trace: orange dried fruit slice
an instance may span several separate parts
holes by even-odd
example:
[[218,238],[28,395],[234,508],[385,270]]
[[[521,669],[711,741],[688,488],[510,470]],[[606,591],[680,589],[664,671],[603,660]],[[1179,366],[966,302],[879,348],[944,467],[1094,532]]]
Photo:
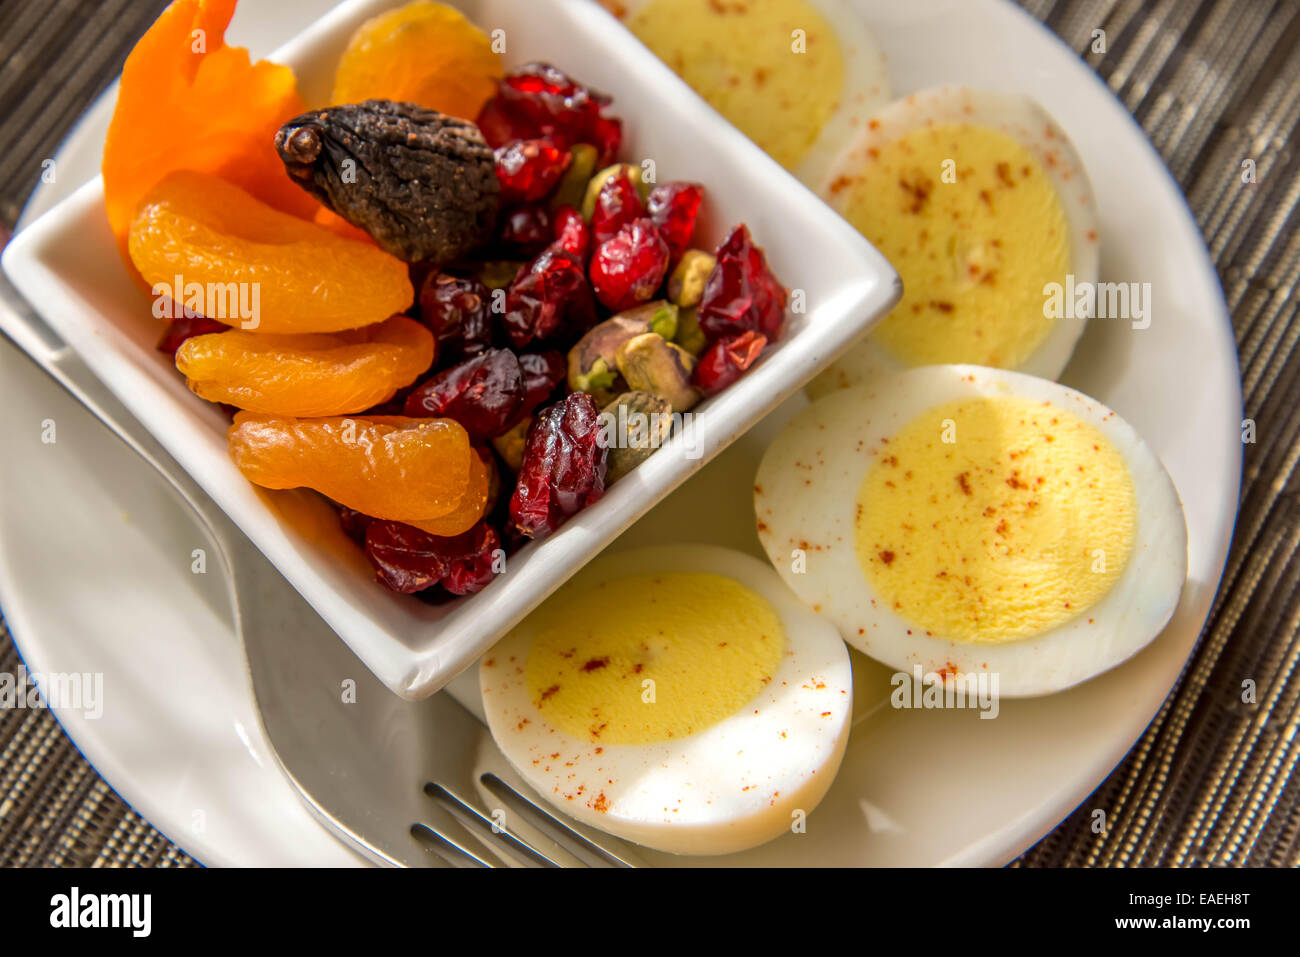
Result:
[[195,393],[208,401],[224,403],[249,411],[300,417],[319,417],[360,413],[392,398],[398,389],[411,383],[432,364],[435,350],[433,335],[423,325],[401,314],[360,330],[337,333],[263,334],[234,330],[189,338],[177,349],[176,364]]
[[320,205],[289,179],[272,143],[279,126],[305,110],[292,69],[266,61],[251,62],[246,49],[224,45],[224,33],[234,11],[236,0],[173,0],[135,46],[124,64],[116,105],[105,142],[102,169],[107,217],[125,259],[128,227],[145,194],[170,170],[190,169],[208,172],[230,181],[275,208],[309,219]]
[[346,506],[376,518],[405,522],[443,517],[456,510],[470,486],[473,462],[479,460],[463,427],[451,419],[420,419],[397,416],[300,418],[239,411],[227,435],[231,459],[250,482],[268,489],[311,488]]
[[409,524],[430,534],[441,537],[451,537],[469,530],[481,520],[488,505],[490,477],[488,466],[479,455],[475,454],[470,463],[470,475],[465,493],[454,510],[439,518],[420,520],[406,520],[405,524]]
[[[155,290],[167,294],[180,284],[186,293],[186,305],[214,319],[257,333],[335,332],[380,322],[410,307],[415,297],[406,264],[372,245],[345,239],[324,227],[271,208],[238,187],[212,175],[190,171],[172,171],[149,192],[131,224],[128,251],[138,271]],[[250,320],[229,304],[253,305],[255,314]],[[228,314],[212,315],[209,311],[214,295]],[[191,306],[191,287],[199,295],[199,305]]]
[[337,69],[331,104],[352,104],[375,98],[415,103],[426,108],[473,121],[486,101],[496,92],[496,81],[503,76],[503,64],[489,37],[453,7],[425,0],[416,1],[379,15],[363,23],[353,35]]

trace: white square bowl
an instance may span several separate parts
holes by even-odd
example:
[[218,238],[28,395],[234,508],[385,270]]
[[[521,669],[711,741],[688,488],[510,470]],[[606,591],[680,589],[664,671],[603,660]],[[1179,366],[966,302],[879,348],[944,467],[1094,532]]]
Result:
[[[901,292],[900,279],[885,259],[842,219],[727,122],[596,4],[574,0],[468,0],[457,5],[484,30],[504,29],[508,66],[543,59],[614,97],[613,112],[625,120],[624,159],[654,159],[658,179],[700,181],[707,191],[695,244],[711,249],[734,223],[746,222],[779,279],[805,297],[806,311],[790,315],[784,340],[729,389],[699,406],[691,445],[675,438],[554,534],[509,556],[506,571],[480,594],[437,606],[378,586],[363,553],[341,533],[334,510],[312,491],[267,493],[247,483],[226,454],[227,421],[217,408],[195,397],[167,358],[154,348],[161,329],[146,294],[135,285],[121,262],[104,213],[102,179],[90,182],[13,238],[2,259],[5,272],[36,309],[256,545],[386,686],[407,699],[419,699],[441,688],[626,528],[841,353],[894,305]],[[326,102],[337,60],[356,26],[400,0],[349,0],[271,56],[295,69],[304,98],[312,106]]]

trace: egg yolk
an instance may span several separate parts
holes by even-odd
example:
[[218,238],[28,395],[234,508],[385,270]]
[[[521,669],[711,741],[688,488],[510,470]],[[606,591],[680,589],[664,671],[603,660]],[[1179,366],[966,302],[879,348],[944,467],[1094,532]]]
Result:
[[576,739],[613,745],[647,744],[695,734],[735,713],[773,679],[784,651],[785,637],[780,617],[764,598],[730,578],[706,573],[662,573],[623,577],[547,604],[534,615],[535,638],[527,659],[525,677],[532,702],[553,726]]
[[952,402],[924,412],[881,446],[861,485],[857,502],[856,549],[861,568],[877,593],[899,616],[938,637],[965,642],[1000,643],[1029,637],[1080,615],[1107,593],[1126,567],[1133,547],[1137,509],[1132,477],[1121,454],[1098,429],[1048,403],[1015,398],[979,398]]
[[840,103],[844,82],[844,63],[837,36],[819,12],[805,0],[650,0],[630,18],[629,28],[662,60],[723,115],[782,165],[790,169],[800,162]]
[[1041,345],[1055,320],[1045,314],[1043,289],[1047,283],[1064,283],[1072,257],[1067,222],[1058,194],[1034,155],[1023,144],[993,129],[968,124],[921,127],[868,153],[858,174],[838,177],[830,186],[832,203],[896,268],[905,284],[902,300],[873,332],[874,339],[905,365],[966,363],[1005,368],[1019,367]]

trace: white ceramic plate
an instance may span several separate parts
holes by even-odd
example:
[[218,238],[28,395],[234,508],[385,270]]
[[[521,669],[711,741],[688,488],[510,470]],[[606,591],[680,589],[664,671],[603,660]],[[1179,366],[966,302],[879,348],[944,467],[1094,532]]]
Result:
[[[948,81],[1030,91],[1057,117],[1079,147],[1098,195],[1103,226],[1103,279],[1152,281],[1157,312],[1147,331],[1093,322],[1065,379],[1117,409],[1148,438],[1175,479],[1188,515],[1190,580],[1175,618],[1159,639],[1124,666],[1070,691],[1041,699],[1004,701],[998,720],[987,721],[968,711],[895,711],[888,707],[885,670],[858,658],[855,729],[841,774],[803,836],[790,836],[735,859],[751,864],[998,864],[1010,860],[1065,817],[1127,752],[1163,701],[1194,645],[1221,573],[1236,507],[1240,462],[1240,397],[1234,344],[1217,282],[1191,216],[1158,159],[1129,117],[1084,64],[1025,14],[996,0],[929,0],[900,6],[885,0],[858,0],[885,48],[900,92]],[[97,722],[71,711],[58,716],[101,774],[157,826],[207,863],[275,864],[353,860],[318,827],[284,782],[259,735],[236,644],[218,597],[222,583],[188,573],[190,550],[203,544],[192,524],[144,468],[8,347],[0,347],[0,428],[15,441],[0,464],[0,604],[33,668],[104,671],[107,709]],[[757,551],[748,491],[763,444],[800,405],[795,398],[722,455],[633,528],[615,547],[698,540]],[[98,125],[79,132],[58,168],[93,170],[107,112],[96,109]],[[244,0],[239,41],[263,53],[272,45],[253,29],[255,5]],[[57,419],[59,443],[39,443],[41,419]]]
[[[602,11],[564,0],[461,0],[457,5],[486,30],[504,30],[508,66],[546,58],[614,97],[614,110],[625,119],[624,157],[653,160],[659,180],[683,179],[706,184],[706,198],[694,241],[712,249],[736,223],[746,222],[777,276],[802,294],[806,309],[792,310],[783,338],[740,381],[694,409],[693,436],[675,435],[659,452],[554,534],[511,555],[506,573],[481,594],[437,606],[376,587],[370,565],[340,530],[335,514],[318,495],[304,491],[267,495],[244,479],[227,454],[228,421],[215,406],[197,401],[168,359],[153,347],[160,332],[146,296],[130,279],[106,225],[101,179],[94,179],[31,225],[4,252],[4,270],[28,300],[286,577],[381,681],[401,696],[417,700],[441,688],[546,596],[680,483],[820,370],[895,303],[902,287],[892,267],[860,235],[689,91],[674,75]],[[339,55],[357,26],[397,0],[347,0],[280,50],[274,59],[293,66],[308,104],[325,103]]]

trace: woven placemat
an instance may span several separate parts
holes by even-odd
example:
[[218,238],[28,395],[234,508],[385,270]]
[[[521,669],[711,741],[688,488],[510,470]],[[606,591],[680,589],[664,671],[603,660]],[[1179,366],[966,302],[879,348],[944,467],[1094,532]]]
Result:
[[[1300,454],[1300,330],[1296,294],[1300,271],[1300,167],[1295,138],[1300,125],[1300,0],[1022,0],[1022,6],[1053,29],[1096,70],[1144,127],[1188,197],[1220,274],[1235,328],[1244,381],[1245,415],[1256,423],[1258,443],[1247,445],[1241,512],[1227,571],[1209,624],[1173,693],[1134,750],[1080,809],[1016,862],[1016,866],[1300,865],[1300,781],[1293,780],[1300,716],[1300,513],[1296,469]],[[47,157],[83,109],[115,76],[128,49],[164,4],[155,0],[56,0],[0,6],[0,63],[0,222],[11,228]],[[191,866],[195,863],[127,807],[84,760],[47,711],[0,711],[0,865]],[[0,672],[16,672],[19,658],[0,620]],[[1104,808],[1110,828],[1094,834],[1091,811]],[[1242,704],[1242,683],[1249,678],[1257,688],[1256,704]],[[1242,184],[1242,162],[1254,160],[1256,184]],[[1104,31],[1105,52],[1094,52],[1096,29]]]

